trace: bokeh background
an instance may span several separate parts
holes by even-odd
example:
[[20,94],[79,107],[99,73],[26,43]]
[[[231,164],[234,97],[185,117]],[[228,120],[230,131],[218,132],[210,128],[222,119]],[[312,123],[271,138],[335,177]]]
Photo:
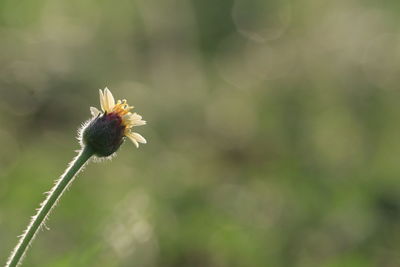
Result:
[[375,1],[365,0],[186,0],[56,1],[0,0],[0,261],[4,262],[38,204],[79,148],[75,138],[77,129],[89,116],[89,106],[98,106],[98,89],[108,86],[117,98],[127,98],[149,124],[137,129],[149,142],[137,149],[127,141],[112,161],[89,165],[65,195],[46,225],[52,230],[41,231],[22,266],[75,267],[97,266],[116,267],[196,266],[201,267],[305,266],[400,266],[400,19],[400,3],[394,0]]

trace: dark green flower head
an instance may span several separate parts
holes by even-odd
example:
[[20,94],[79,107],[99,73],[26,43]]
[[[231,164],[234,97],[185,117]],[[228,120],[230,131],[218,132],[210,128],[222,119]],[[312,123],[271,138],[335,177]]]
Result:
[[99,157],[106,157],[111,155],[117,151],[120,146],[123,142],[124,133],[125,127],[122,123],[121,118],[117,114],[113,113],[101,115],[97,117],[92,119],[87,126],[83,129],[82,136],[82,140],[83,144],[91,148],[95,155]]

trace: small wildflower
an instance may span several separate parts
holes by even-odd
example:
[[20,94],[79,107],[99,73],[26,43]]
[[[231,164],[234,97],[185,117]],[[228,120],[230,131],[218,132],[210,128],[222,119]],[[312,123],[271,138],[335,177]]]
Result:
[[125,137],[127,137],[138,147],[140,143],[146,143],[146,140],[139,134],[132,131],[133,127],[147,124],[138,113],[130,113],[133,107],[128,105],[126,100],[118,100],[116,104],[114,98],[109,90],[105,87],[104,91],[100,90],[100,101],[102,112],[92,106],[90,110],[93,116],[89,121],[84,124],[79,133],[79,137],[82,148],[74,159],[52,188],[48,193],[46,199],[42,203],[26,229],[20,237],[17,245],[11,253],[5,267],[15,267],[19,265],[36,235],[39,229],[43,227],[48,216],[63,194],[79,172],[80,172],[93,156],[102,157],[108,157],[118,150],[119,146],[123,143]]
[[82,140],[83,144],[92,148],[96,156],[103,157],[109,156],[116,152],[122,143],[125,137],[129,138],[135,145],[138,148],[140,143],[146,144],[145,138],[139,134],[132,131],[133,127],[138,126],[145,125],[146,123],[139,114],[130,112],[133,108],[133,106],[129,106],[126,100],[119,100],[115,103],[114,97],[108,88],[105,88],[104,91],[99,90],[100,98],[101,111],[94,107],[89,108],[93,117],[82,129]]

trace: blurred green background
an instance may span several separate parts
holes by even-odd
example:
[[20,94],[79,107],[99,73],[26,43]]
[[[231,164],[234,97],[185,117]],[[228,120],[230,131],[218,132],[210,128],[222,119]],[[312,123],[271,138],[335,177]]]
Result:
[[56,1],[0,0],[0,261],[5,262],[17,239],[55,179],[60,175],[79,147],[75,138],[77,127],[90,116],[89,106],[99,106],[98,89],[108,86],[118,99],[126,98],[149,123],[137,129],[149,142],[137,149],[129,142],[123,145],[115,159],[98,164],[90,164],[65,195],[48,222],[49,231],[42,231],[29,252],[23,266],[65,267],[70,266],[150,267],[321,266],[400,266],[400,85],[400,5],[398,1],[340,0],[331,1],[309,0],[186,0]]

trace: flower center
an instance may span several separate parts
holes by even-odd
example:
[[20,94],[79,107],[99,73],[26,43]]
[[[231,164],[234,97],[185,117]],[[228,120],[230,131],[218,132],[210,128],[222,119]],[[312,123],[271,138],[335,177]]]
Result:
[[113,107],[112,112],[114,112],[116,113],[121,117],[129,113],[130,110],[133,109],[133,106],[130,106],[128,105],[126,100],[125,99],[123,100],[118,100],[117,104]]

